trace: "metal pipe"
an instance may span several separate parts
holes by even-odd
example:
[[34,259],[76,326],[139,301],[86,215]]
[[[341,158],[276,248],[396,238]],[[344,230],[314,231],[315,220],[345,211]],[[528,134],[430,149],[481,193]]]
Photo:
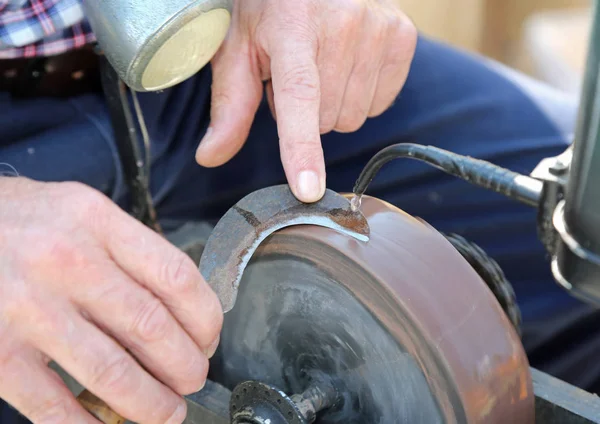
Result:
[[600,85],[598,79],[600,75],[600,8],[597,0],[594,5],[592,26],[585,73],[581,96],[579,115],[573,148],[573,155],[570,167],[564,202],[559,205],[554,216],[554,226],[560,237],[553,263],[553,271],[558,282],[578,296],[590,301],[600,304]]

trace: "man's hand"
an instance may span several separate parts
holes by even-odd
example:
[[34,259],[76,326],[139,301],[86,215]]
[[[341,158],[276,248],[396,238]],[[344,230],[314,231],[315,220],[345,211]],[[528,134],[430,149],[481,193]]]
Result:
[[245,142],[263,93],[262,81],[267,81],[267,92],[272,111],[278,122],[281,157],[290,187],[299,200],[309,202],[320,200],[325,190],[325,171],[320,135],[332,131],[351,132],[360,128],[367,118],[380,115],[392,104],[405,82],[414,53],[417,35],[415,27],[399,9],[395,0],[235,0],[233,22],[228,38],[213,61],[213,83],[211,125],[197,152],[196,159],[202,166],[219,166],[233,157]]
[[185,403],[181,395],[199,391],[205,382],[209,358],[216,348],[223,318],[220,303],[191,259],[164,239],[122,211],[108,199],[90,188],[74,183],[40,183],[21,178],[1,178],[0,187],[0,396],[35,423],[98,423],[78,403],[56,375],[47,366],[51,358],[84,386],[106,402],[118,413],[135,422],[144,423],[181,423],[186,415]]

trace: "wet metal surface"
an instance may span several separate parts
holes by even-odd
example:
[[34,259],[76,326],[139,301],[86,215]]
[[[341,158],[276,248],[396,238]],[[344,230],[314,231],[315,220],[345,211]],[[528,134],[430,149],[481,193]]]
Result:
[[[247,380],[258,380],[273,386],[288,394],[305,392],[316,380],[335,379],[342,399],[338,408],[318,414],[317,424],[409,423],[414,424],[445,424],[425,376],[418,363],[377,321],[349,292],[326,272],[297,256],[289,254],[288,246],[279,245],[273,256],[262,257],[260,248],[247,267],[234,308],[226,314],[219,350],[211,362],[210,377],[230,389]],[[326,249],[299,242],[297,249],[310,252],[345,275],[355,275],[355,284],[369,284],[369,277],[361,274],[356,264],[348,263]]]
[[341,423],[492,423],[534,423],[534,395],[528,362],[519,338],[496,300],[473,269],[442,235],[426,224],[381,201],[364,196],[361,209],[370,226],[369,242],[361,242],[335,231],[317,226],[293,227],[276,232],[262,243],[248,265],[234,310],[226,314],[220,349],[211,363],[212,379],[230,388],[245,380],[259,380],[276,386],[289,393],[297,393],[306,388],[306,376],[318,371],[342,379],[353,401],[344,403],[350,408],[317,418],[318,424]]
[[229,312],[235,303],[238,289],[245,267],[260,243],[273,233],[285,227],[301,225],[309,225],[326,227],[363,242],[369,241],[369,225],[360,211],[352,211],[349,199],[328,189],[320,202],[309,204],[301,203],[292,194],[288,185],[279,185],[256,191],[245,197],[226,213],[214,229],[206,245],[200,261],[200,271],[219,298],[225,312]]

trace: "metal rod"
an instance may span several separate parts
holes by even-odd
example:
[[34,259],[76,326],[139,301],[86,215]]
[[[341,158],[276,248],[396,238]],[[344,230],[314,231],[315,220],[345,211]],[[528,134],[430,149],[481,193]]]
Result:
[[593,21],[587,62],[582,91],[578,122],[573,149],[573,155],[565,198],[565,216],[567,224],[574,237],[583,245],[597,253],[600,252],[600,85],[598,80],[600,68],[600,11],[597,0],[594,5]]
[[564,197],[554,212],[552,223],[559,236],[551,266],[553,274],[557,282],[576,296],[587,302],[600,306],[600,84],[598,80],[600,73],[600,15],[599,2],[594,3],[592,26],[585,73],[581,95],[580,106],[571,162]]
[[341,401],[341,396],[337,389],[331,380],[325,380],[323,379],[311,385],[300,395],[294,395],[290,398],[296,405],[298,409],[308,423],[314,423],[319,412],[332,407]]

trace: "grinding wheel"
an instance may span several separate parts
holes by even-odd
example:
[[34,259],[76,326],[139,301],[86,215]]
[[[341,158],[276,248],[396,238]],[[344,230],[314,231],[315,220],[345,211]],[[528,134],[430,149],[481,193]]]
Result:
[[211,363],[211,379],[232,389],[241,382],[252,380],[270,384],[289,394],[303,392],[316,377],[334,379],[344,401],[337,406],[321,412],[315,422],[323,424],[344,423],[400,423],[423,424],[446,423],[534,423],[534,399],[529,366],[520,340],[496,299],[478,275],[444,237],[425,223],[380,200],[365,196],[361,207],[371,229],[370,241],[362,242],[330,229],[314,226],[296,226],[276,232],[261,244],[245,270],[235,306],[225,317],[220,346]]

